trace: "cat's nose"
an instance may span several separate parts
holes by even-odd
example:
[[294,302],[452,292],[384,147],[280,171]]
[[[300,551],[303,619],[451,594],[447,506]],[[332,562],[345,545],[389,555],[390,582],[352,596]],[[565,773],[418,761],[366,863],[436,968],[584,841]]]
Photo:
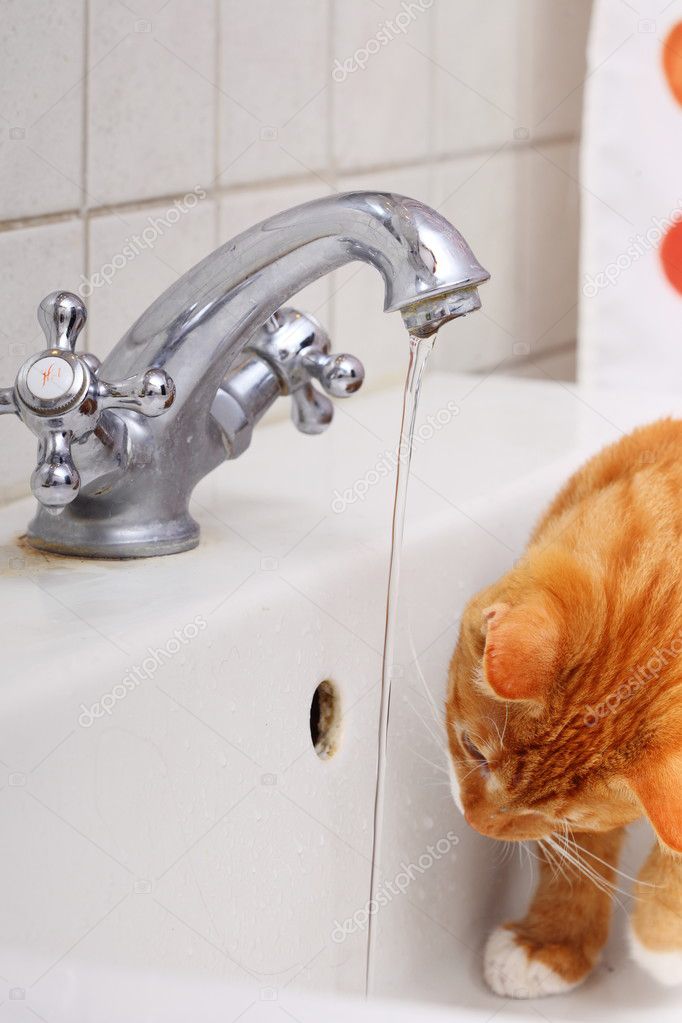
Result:
[[465,806],[464,813],[465,819],[470,826],[480,833],[493,838],[497,837],[500,826],[504,822],[500,820],[497,811],[493,808],[477,808]]

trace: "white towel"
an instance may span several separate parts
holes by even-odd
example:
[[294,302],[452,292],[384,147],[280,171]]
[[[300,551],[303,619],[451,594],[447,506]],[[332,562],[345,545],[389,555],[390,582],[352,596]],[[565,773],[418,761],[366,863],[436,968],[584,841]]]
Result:
[[665,5],[665,0],[595,0],[589,45],[582,155],[582,229],[580,286],[579,375],[582,382],[615,387],[659,389],[682,386],[682,222],[682,166],[682,0]]

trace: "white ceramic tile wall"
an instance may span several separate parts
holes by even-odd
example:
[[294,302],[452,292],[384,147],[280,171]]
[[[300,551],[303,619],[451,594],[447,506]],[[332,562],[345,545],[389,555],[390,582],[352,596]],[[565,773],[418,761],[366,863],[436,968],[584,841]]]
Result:
[[89,275],[81,290],[89,310],[88,347],[102,359],[131,325],[155,298],[208,253],[215,245],[215,202],[202,190],[203,197],[189,192],[179,201],[132,210],[116,210],[89,219]]
[[[449,328],[438,343],[436,361],[441,368],[491,369],[528,374],[570,374],[575,330],[577,207],[576,159],[589,0],[381,0],[255,0],[245,7],[234,0],[141,0],[112,4],[102,0],[65,0],[54,6],[35,0],[4,0],[0,47],[0,245],[4,265],[0,291],[12,308],[11,329],[0,327],[0,383],[9,383],[27,349],[39,342],[34,309],[45,292],[59,286],[89,293],[88,346],[103,355],[151,299],[217,243],[279,208],[345,188],[374,187],[405,191],[436,205],[461,228],[494,279],[485,287],[483,312]],[[367,267],[353,267],[311,287],[301,299],[329,326],[338,349],[355,351],[366,361],[369,387],[396,381],[404,371],[398,319],[381,315],[381,286]],[[27,491],[34,443],[20,424],[5,420],[5,472],[0,501]],[[149,226],[149,217],[175,220],[145,244],[126,246]],[[206,196],[176,218],[167,212],[198,188]],[[110,280],[91,288],[86,284],[105,269]]]
[[87,126],[87,201],[89,206],[107,205],[185,192],[199,184],[206,187],[214,177],[214,151],[213,140],[217,91],[213,69],[215,24],[213,3],[179,0],[167,4],[159,0],[137,0],[132,6],[101,0],[89,0],[89,28],[86,59],[88,99]]
[[567,254],[577,251],[579,209],[575,142],[556,141],[529,147],[511,145],[495,151],[440,162],[436,168],[433,204],[460,229],[467,239],[475,238],[475,252],[493,277],[481,288],[482,310],[441,335],[435,357],[441,369],[456,365],[467,370],[498,365],[510,373],[526,358],[534,358],[575,338],[577,299],[577,265]]
[[244,183],[316,173],[323,175],[328,166],[327,147],[327,124],[329,79],[328,58],[329,22],[328,5],[320,0],[261,0],[246,5],[238,0],[224,0],[220,5],[219,134],[218,144],[220,180],[222,184]]
[[333,157],[338,167],[344,171],[425,159],[430,155],[433,120],[432,113],[432,79],[433,61],[431,48],[433,1],[413,0],[409,3],[387,0],[379,5],[363,0],[335,0],[332,6],[332,113]]
[[38,0],[4,0],[2,7],[2,27],[0,31],[0,220],[78,209],[81,204],[83,135],[84,7],[82,0],[64,0],[58,4],[46,4]]

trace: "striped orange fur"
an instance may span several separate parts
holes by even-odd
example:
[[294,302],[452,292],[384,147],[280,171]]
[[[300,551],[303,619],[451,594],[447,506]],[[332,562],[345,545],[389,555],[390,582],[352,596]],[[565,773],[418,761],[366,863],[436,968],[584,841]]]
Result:
[[[507,840],[540,840],[541,881],[526,919],[494,932],[486,952],[486,977],[499,994],[541,994],[564,989],[582,980],[594,965],[608,932],[610,896],[624,826],[646,814],[657,835],[656,876],[664,878],[678,913],[666,916],[665,938],[652,947],[659,896],[642,897],[648,908],[633,917],[633,946],[645,949],[638,957],[655,975],[663,960],[682,976],[682,422],[668,419],[634,431],[593,458],[568,481],[541,519],[519,564],[471,600],[464,612],[450,670],[446,717],[456,796],[470,825],[487,836]],[[576,884],[579,861],[591,867]],[[646,963],[649,951],[660,957]],[[557,868],[561,856],[566,878]]]

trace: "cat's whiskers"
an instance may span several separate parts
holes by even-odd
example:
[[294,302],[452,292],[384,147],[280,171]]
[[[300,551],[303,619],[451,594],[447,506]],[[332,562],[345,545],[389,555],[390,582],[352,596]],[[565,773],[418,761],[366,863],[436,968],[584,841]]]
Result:
[[534,886],[535,878],[535,865],[534,860],[538,858],[531,848],[529,843],[525,841],[521,843],[527,855],[529,867],[530,867],[530,887]]
[[509,857],[511,851],[513,856],[513,843],[508,841],[502,841],[498,844],[502,847],[497,850],[497,853],[495,859],[496,864],[501,867]]
[[425,695],[434,722],[442,737],[436,734],[431,726],[411,702],[407,700],[408,705],[424,727],[448,766],[444,767],[437,764],[416,750],[411,751],[432,768],[446,775],[446,780],[437,780],[442,784],[451,787],[449,766],[451,762],[460,766],[468,766],[470,762],[466,760],[455,760],[443,741],[445,737],[445,721],[440,715],[434,698],[430,691],[420,664],[419,658],[415,646],[411,626],[408,620],[407,632],[414,665]]
[[577,855],[561,846],[557,840],[559,836],[554,835],[546,839],[560,860],[564,861],[567,870],[574,875],[584,876],[602,892],[611,896],[615,891],[604,877],[594,870]]
[[563,822],[565,830],[564,839],[570,847],[580,851],[608,868],[626,880],[648,887],[654,888],[658,888],[661,886],[640,880],[613,866],[593,852],[585,848],[578,843],[570,828],[568,822]]
[[481,769],[481,765],[476,762],[470,769],[462,778],[458,779],[461,785],[468,777]]
[[503,749],[504,747],[504,740],[509,720],[509,711],[510,705],[508,701],[506,705],[505,721],[502,733],[500,737],[500,742]]
[[528,894],[529,895],[536,885],[536,873],[537,873],[531,849],[526,846],[528,854],[528,860],[530,868],[530,876]]
[[560,836],[555,832],[543,840],[546,846],[552,849],[555,854],[578,873],[583,874],[591,880],[596,882],[598,879],[600,885],[606,883],[605,879],[598,875],[596,871],[588,865],[584,864],[578,855],[560,844]]
[[500,743],[500,747],[503,748],[503,736],[496,721],[492,717],[488,715],[487,718],[491,723],[495,729]]
[[604,877],[596,872],[596,870],[582,860],[577,853],[560,844],[560,838],[562,837],[555,833],[545,838],[543,841],[546,847],[550,847],[558,856],[564,860],[578,872],[582,874],[594,882],[596,886],[603,890],[605,886],[610,884]]
[[434,721],[438,728],[444,730],[445,722],[444,715],[442,718],[433,696],[429,688],[422,670],[418,654],[415,647],[411,624],[408,617],[407,629],[408,639],[415,667],[419,678],[423,687],[427,701],[431,709]]
[[490,743],[479,734],[474,732],[469,727],[467,730],[469,737],[478,748],[486,757],[488,759],[492,759],[490,752]]
[[548,845],[546,840],[540,839],[538,844],[544,854],[547,863],[552,873],[553,880],[557,881],[560,874],[572,889],[573,886],[573,879],[567,872],[562,861],[562,857],[558,856],[556,852]]
[[448,763],[449,752],[444,743],[445,735],[445,722],[439,711],[434,698],[429,688],[421,666],[419,656],[416,650],[410,621],[408,618],[407,627],[408,639],[415,669],[423,689],[425,697],[435,724],[438,730],[437,735],[408,700],[409,705],[422,722]]
[[407,747],[412,753],[435,770],[449,776],[447,769],[437,764],[422,754],[417,750],[410,747]]
[[422,716],[421,714],[408,698],[406,701],[409,708],[419,720],[435,744],[438,748],[440,752],[445,753],[442,738],[436,735],[431,726]]
[[561,844],[562,835],[555,834],[543,840],[550,845],[554,851],[571,865],[580,874],[584,876],[593,883],[598,890],[613,898],[621,908],[626,909],[617,897],[618,893],[627,898],[630,894],[606,878],[582,858],[577,851]]
[[542,840],[538,840],[538,845],[542,852],[544,857],[544,861],[550,869],[553,878],[555,881],[559,873],[554,856],[549,849],[545,847]]
[[541,862],[541,857],[533,850],[532,846],[536,840],[525,840],[521,843],[526,847],[530,857],[539,862]]

